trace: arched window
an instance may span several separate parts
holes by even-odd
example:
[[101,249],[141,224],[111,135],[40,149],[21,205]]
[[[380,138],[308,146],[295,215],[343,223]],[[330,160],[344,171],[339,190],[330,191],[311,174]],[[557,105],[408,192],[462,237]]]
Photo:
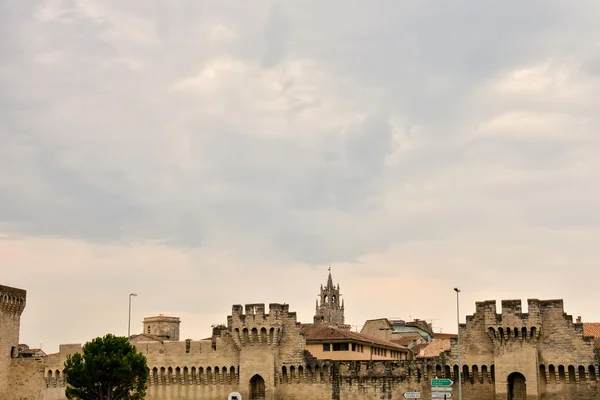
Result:
[[472,368],[472,375],[471,382],[474,383],[475,381],[479,381],[481,382],[482,380],[479,374],[478,366],[477,365],[473,365]]
[[539,371],[540,381],[542,385],[545,384],[546,384],[547,380],[546,372],[544,364],[540,364],[539,367]]
[[282,368],[282,383],[287,383],[288,381],[287,368],[288,367],[284,366]]
[[531,327],[531,338],[534,338],[535,340],[536,334],[536,327]]
[[463,365],[462,372],[462,376],[463,382],[465,382],[469,381],[473,384],[473,380],[469,371],[469,367],[467,365]]
[[264,345],[267,345],[268,340],[267,337],[267,331],[265,327],[263,327],[260,332],[261,336],[261,338],[260,338],[262,343],[260,344]]
[[522,327],[521,332],[522,339],[525,340],[527,337],[527,329],[526,327]]
[[548,368],[549,380],[552,382],[556,383],[556,373],[555,366],[552,364],[550,364]]
[[445,365],[444,368],[444,378],[446,378],[450,379],[451,377],[451,369],[449,365]]
[[584,366],[583,365],[579,365],[578,369],[578,373],[579,379],[580,381],[585,382],[586,380],[586,371]]
[[596,370],[594,365],[589,365],[588,369],[590,378],[590,380],[596,380],[597,376],[596,375]]
[[565,369],[563,365],[559,365],[558,369],[559,373],[559,379],[561,383],[566,382],[566,380]]
[[229,375],[230,377],[231,383],[234,383],[236,379],[235,374],[235,367],[231,366],[230,369]]
[[515,339],[518,338],[519,333],[519,329],[515,327],[514,330],[514,337]]
[[576,381],[575,367],[573,365],[569,365],[568,368],[569,383],[575,383]]
[[252,328],[251,332],[252,336],[252,340],[253,344],[258,344],[258,330],[256,328]]
[[270,337],[269,343],[272,347],[274,344],[275,336],[275,330],[272,326],[269,331],[269,339]]
[[483,382],[489,381],[488,372],[488,370],[486,365],[482,365],[481,367],[481,371],[482,381]]

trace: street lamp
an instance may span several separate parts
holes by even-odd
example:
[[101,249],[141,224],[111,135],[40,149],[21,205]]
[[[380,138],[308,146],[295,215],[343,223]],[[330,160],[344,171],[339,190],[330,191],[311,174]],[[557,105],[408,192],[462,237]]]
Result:
[[457,318],[457,330],[458,334],[457,338],[458,350],[458,400],[462,400],[461,374],[461,370],[460,347],[460,326],[459,301],[459,297],[460,289],[454,287],[454,291],[456,292]]
[[130,334],[131,316],[131,298],[137,296],[137,293],[130,293],[129,296],[129,308],[128,327],[128,342],[130,339]]

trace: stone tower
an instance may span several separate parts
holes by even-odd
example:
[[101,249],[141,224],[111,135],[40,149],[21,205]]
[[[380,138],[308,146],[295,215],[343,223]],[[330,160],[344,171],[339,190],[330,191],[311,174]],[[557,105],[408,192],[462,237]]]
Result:
[[20,317],[26,305],[26,291],[19,289],[0,285],[0,399],[8,398],[6,391],[12,358],[17,357],[18,353],[20,322]]
[[157,316],[144,318],[143,323],[143,333],[160,337],[165,340],[172,341],[179,341],[180,327],[180,317],[174,317],[164,316],[162,313]]
[[341,298],[339,285],[334,286],[331,273],[331,269],[329,269],[328,279],[325,287],[321,285],[319,297],[316,304],[316,313],[314,317],[314,323],[326,323],[331,325],[335,325],[341,328],[350,329],[350,325],[345,325],[344,316],[344,302]]

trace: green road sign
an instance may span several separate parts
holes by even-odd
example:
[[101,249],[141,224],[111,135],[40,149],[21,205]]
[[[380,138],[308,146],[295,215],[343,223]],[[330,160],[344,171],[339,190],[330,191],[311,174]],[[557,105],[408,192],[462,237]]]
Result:
[[431,386],[436,387],[444,387],[451,386],[453,383],[453,381],[449,379],[440,379],[436,378],[431,380]]

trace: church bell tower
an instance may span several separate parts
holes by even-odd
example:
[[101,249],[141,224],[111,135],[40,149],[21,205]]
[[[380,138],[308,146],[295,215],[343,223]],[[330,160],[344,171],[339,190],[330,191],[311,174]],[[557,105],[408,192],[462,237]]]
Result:
[[324,323],[337,326],[339,328],[346,329],[350,329],[350,325],[345,325],[344,316],[344,302],[341,298],[339,285],[334,286],[331,273],[331,269],[330,267],[326,286],[321,285],[319,297],[316,303],[316,313],[314,317],[314,323]]

